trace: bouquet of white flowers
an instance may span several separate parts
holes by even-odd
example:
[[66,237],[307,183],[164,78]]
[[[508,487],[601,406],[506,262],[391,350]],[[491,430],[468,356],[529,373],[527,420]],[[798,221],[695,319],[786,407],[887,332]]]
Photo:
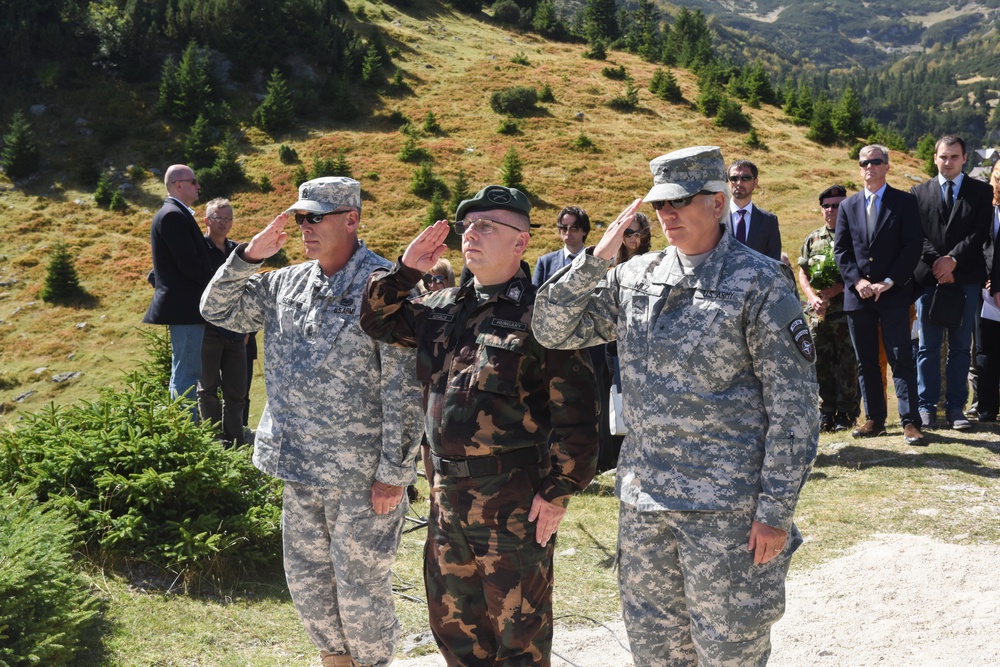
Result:
[[827,245],[825,252],[820,253],[810,256],[808,261],[809,269],[810,284],[815,290],[820,291],[833,285],[840,280],[840,273],[835,260],[832,245]]

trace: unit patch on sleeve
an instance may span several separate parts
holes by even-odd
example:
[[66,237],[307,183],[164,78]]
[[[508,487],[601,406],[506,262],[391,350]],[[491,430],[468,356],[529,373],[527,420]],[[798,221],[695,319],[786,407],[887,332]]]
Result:
[[795,345],[804,358],[811,363],[815,363],[815,348],[808,325],[804,317],[796,317],[788,326],[788,331]]

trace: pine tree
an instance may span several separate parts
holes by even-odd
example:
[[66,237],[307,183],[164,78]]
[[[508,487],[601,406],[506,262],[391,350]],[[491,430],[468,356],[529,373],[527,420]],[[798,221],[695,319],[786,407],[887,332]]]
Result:
[[268,83],[266,96],[253,114],[253,121],[256,126],[271,134],[289,129],[294,120],[294,109],[291,95],[286,82],[279,69],[275,66]]
[[362,65],[362,78],[365,84],[372,88],[376,88],[385,83],[385,78],[383,70],[383,65],[380,50],[374,42],[369,45],[364,57]]
[[59,243],[54,246],[52,255],[48,264],[46,276],[40,295],[44,302],[58,303],[67,302],[86,296],[86,292],[80,284],[73,257],[64,243]]
[[40,162],[40,152],[37,146],[31,127],[22,111],[18,110],[13,114],[9,128],[9,132],[3,137],[4,147],[0,155],[0,164],[9,178],[18,179],[28,176],[37,170]]
[[812,119],[809,125],[810,128],[806,136],[809,139],[824,145],[829,145],[833,143],[837,140],[837,132],[833,125],[831,105],[824,97],[820,97],[815,103],[813,107]]
[[301,162],[293,173],[292,180],[293,183],[296,188],[309,179],[306,168]]
[[192,119],[209,107],[213,93],[210,79],[208,54],[193,41],[185,48],[180,62],[177,66],[174,85],[175,95],[169,102],[169,114],[176,119]]
[[439,220],[447,219],[448,215],[444,208],[443,198],[440,187],[434,190],[429,208],[423,220],[423,227],[429,227]]
[[504,156],[501,166],[501,182],[504,186],[525,191],[523,183],[522,162],[515,148],[512,145]]
[[451,197],[449,203],[449,211],[457,211],[459,205],[463,200],[468,199],[471,193],[469,191],[469,184],[464,170],[460,169],[456,176],[454,183],[451,188]]
[[201,169],[212,165],[217,157],[213,147],[212,130],[208,120],[204,114],[199,114],[195,122],[192,126],[184,143],[184,152],[185,162],[194,169]]
[[587,0],[583,13],[585,34],[589,42],[594,43],[600,41],[612,42],[621,37],[621,29],[618,22],[618,12],[615,0]]
[[863,112],[860,102],[852,89],[849,85],[845,90],[837,106],[832,110],[832,122],[835,129],[840,138],[846,141],[852,141],[863,133]]
[[345,150],[341,149],[336,152],[335,157],[330,165],[329,175],[352,178],[352,172],[349,164],[346,158]]
[[129,208],[121,190],[115,190],[108,205],[109,210],[117,212],[124,212]]
[[107,209],[110,205],[113,196],[112,185],[110,178],[106,173],[102,172],[99,177],[97,185],[94,194],[94,198],[95,204],[101,208]]

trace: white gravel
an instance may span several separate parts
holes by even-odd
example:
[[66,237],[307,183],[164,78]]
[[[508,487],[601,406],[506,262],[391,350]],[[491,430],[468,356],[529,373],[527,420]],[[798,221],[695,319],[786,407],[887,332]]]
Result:
[[[770,667],[851,667],[878,665],[889,667],[1000,667],[1000,546],[947,544],[923,536],[883,534],[851,549],[847,554],[811,570],[795,573],[788,580],[786,614],[773,628]],[[631,667],[633,661],[625,648],[627,640],[620,618],[600,626],[555,629],[553,667]],[[393,662],[396,667],[441,667],[445,664],[439,654]]]

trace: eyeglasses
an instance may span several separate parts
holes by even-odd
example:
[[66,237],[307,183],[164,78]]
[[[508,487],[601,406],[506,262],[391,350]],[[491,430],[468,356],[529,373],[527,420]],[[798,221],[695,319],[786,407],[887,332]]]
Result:
[[580,231],[583,229],[579,226],[574,224],[569,226],[563,225],[557,225],[557,228],[560,233],[573,232],[575,233]]
[[346,209],[325,213],[313,213],[305,214],[295,213],[295,219],[296,223],[301,226],[305,222],[307,222],[314,225],[320,223],[326,216],[337,215],[350,212],[351,209]]
[[177,179],[171,182],[172,183],[185,182],[189,182],[193,185],[196,186],[199,184],[197,178],[194,178],[190,179]]
[[642,235],[644,230],[640,229],[636,230],[630,229],[626,229],[623,234],[623,238],[629,238]]
[[669,204],[674,209],[681,209],[687,207],[697,195],[712,195],[717,193],[703,190],[687,197],[672,200],[658,201],[654,201],[650,202],[654,210],[658,211],[663,209],[665,205]]
[[208,216],[208,219],[215,221],[219,221],[232,222],[234,218],[230,217],[212,216]]
[[467,220],[455,221],[453,224],[456,234],[463,235],[470,229],[475,229],[476,232],[482,234],[489,234],[493,232],[495,225],[500,225],[505,226],[520,232],[524,231],[512,225],[500,221],[482,218],[477,220]]
[[755,177],[749,174],[738,174],[728,176],[729,182],[734,183],[742,181],[743,182],[748,182],[754,180]]
[[864,168],[870,166],[880,166],[887,163],[887,161],[882,159],[868,159],[859,161],[860,167]]
[[821,208],[822,208],[826,210],[838,209],[840,205],[839,203],[833,203],[829,204],[821,204]]
[[448,279],[444,276],[436,275],[428,275],[424,277],[424,282],[428,285],[435,284],[444,285]]

